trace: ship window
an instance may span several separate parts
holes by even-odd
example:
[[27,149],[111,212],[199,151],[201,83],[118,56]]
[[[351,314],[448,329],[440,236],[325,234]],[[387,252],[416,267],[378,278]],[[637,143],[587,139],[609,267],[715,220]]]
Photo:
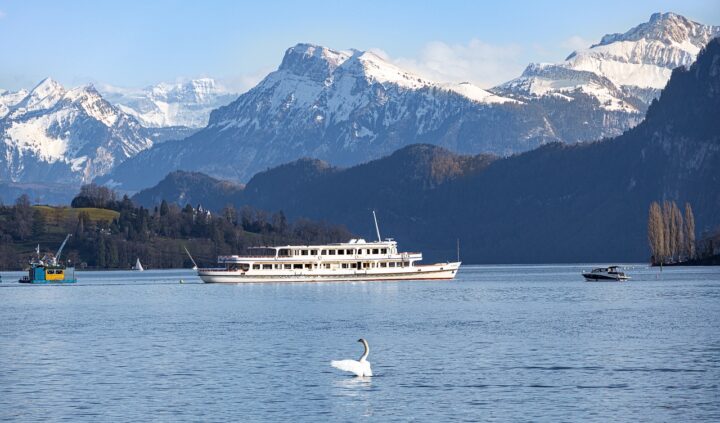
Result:
[[307,269],[312,269],[312,264],[306,264],[305,267]]
[[253,267],[253,269],[260,269],[260,265],[258,264],[254,264]]
[[288,249],[280,249],[278,253],[279,256],[289,256],[290,254],[290,250]]
[[316,255],[318,254],[318,250],[311,250],[310,255]]
[[336,253],[336,251],[334,250],[329,250],[329,255],[335,255]]
[[381,262],[380,265],[380,267],[384,268],[386,267],[386,263],[385,262]]
[[322,250],[321,253],[323,255],[327,255],[327,250]]
[[338,249],[338,255],[343,255],[345,254],[345,250],[344,249],[340,249],[339,251]]
[[383,248],[381,252],[383,253],[381,254],[387,254],[387,249],[385,248]]
[[330,269],[331,267],[330,263],[325,263],[324,265],[325,269]]
[[302,253],[300,254],[304,255],[308,255],[308,250],[302,250]]
[[390,262],[389,265],[389,267],[395,267],[396,262],[395,264],[395,262]]
[[372,252],[374,254],[378,254],[379,252],[379,250],[377,249],[373,249]]
[[276,269],[281,269],[281,265],[279,264],[275,264],[274,267]]
[[284,267],[286,269],[292,269],[292,265],[290,264],[285,264]]
[[53,270],[47,270],[47,274],[55,274],[55,271]]
[[302,264],[294,264],[293,267],[295,269],[301,269],[303,268]]
[[272,264],[263,264],[263,269],[271,269],[273,268]]
[[348,249],[347,252],[348,255],[352,255],[354,250],[350,249]]
[[356,266],[357,268],[356,263],[351,263],[350,267],[352,268],[356,268]]

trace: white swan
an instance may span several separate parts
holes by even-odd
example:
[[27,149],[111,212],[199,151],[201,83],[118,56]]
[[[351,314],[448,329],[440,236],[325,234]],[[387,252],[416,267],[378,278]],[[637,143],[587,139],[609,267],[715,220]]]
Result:
[[336,368],[345,371],[353,373],[359,377],[368,376],[373,376],[370,363],[366,360],[369,354],[369,345],[365,339],[362,338],[357,341],[363,343],[365,351],[358,361],[349,359],[345,360],[331,361],[331,365]]

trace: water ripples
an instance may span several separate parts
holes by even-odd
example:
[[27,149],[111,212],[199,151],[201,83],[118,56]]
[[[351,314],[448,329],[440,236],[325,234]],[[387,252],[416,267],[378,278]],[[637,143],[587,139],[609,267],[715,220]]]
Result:
[[[116,421],[120,420],[211,421],[324,420],[441,421],[715,421],[720,420],[720,327],[720,272],[719,268],[666,269],[662,274],[642,266],[631,270],[633,280],[625,284],[595,284],[582,282],[578,275],[583,266],[494,266],[464,267],[457,282],[432,282],[266,285],[200,285],[187,271],[79,273],[82,283],[72,287],[30,287],[7,283],[14,275],[3,274],[0,303],[0,420],[35,421]],[[360,356],[359,336],[370,340],[374,378],[358,379],[331,369],[329,360]]]

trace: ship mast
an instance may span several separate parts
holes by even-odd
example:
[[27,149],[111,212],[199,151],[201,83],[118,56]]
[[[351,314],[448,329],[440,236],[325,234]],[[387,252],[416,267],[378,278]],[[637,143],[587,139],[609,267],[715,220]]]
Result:
[[377,236],[378,242],[382,242],[378,224],[376,216],[374,209],[372,212],[374,220],[375,227]]

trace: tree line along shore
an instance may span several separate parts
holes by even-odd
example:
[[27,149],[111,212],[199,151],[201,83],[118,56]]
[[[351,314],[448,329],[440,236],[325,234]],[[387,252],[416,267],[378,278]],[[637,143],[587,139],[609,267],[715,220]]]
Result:
[[120,198],[110,189],[88,184],[82,188],[69,207],[33,205],[27,195],[20,196],[12,206],[0,205],[0,270],[20,270],[26,268],[38,244],[42,252],[54,252],[67,234],[73,234],[63,252],[63,258],[69,265],[90,269],[130,269],[138,257],[147,268],[180,268],[193,266],[184,249],[189,250],[200,266],[213,266],[218,255],[240,253],[250,246],[280,244],[340,242],[352,238],[352,234],[343,226],[301,219],[289,222],[281,211],[273,213],[247,207],[237,209],[229,205],[216,214],[199,205],[181,207],[163,201],[159,206],[151,209],[136,206],[127,196]]
[[656,266],[669,265],[715,265],[720,264],[720,260],[718,256],[720,245],[720,230],[708,231],[698,242],[695,232],[695,220],[691,205],[686,203],[682,212],[676,202],[666,200],[661,203],[653,202],[649,205],[648,220],[648,239],[651,255],[650,260],[651,264]]

